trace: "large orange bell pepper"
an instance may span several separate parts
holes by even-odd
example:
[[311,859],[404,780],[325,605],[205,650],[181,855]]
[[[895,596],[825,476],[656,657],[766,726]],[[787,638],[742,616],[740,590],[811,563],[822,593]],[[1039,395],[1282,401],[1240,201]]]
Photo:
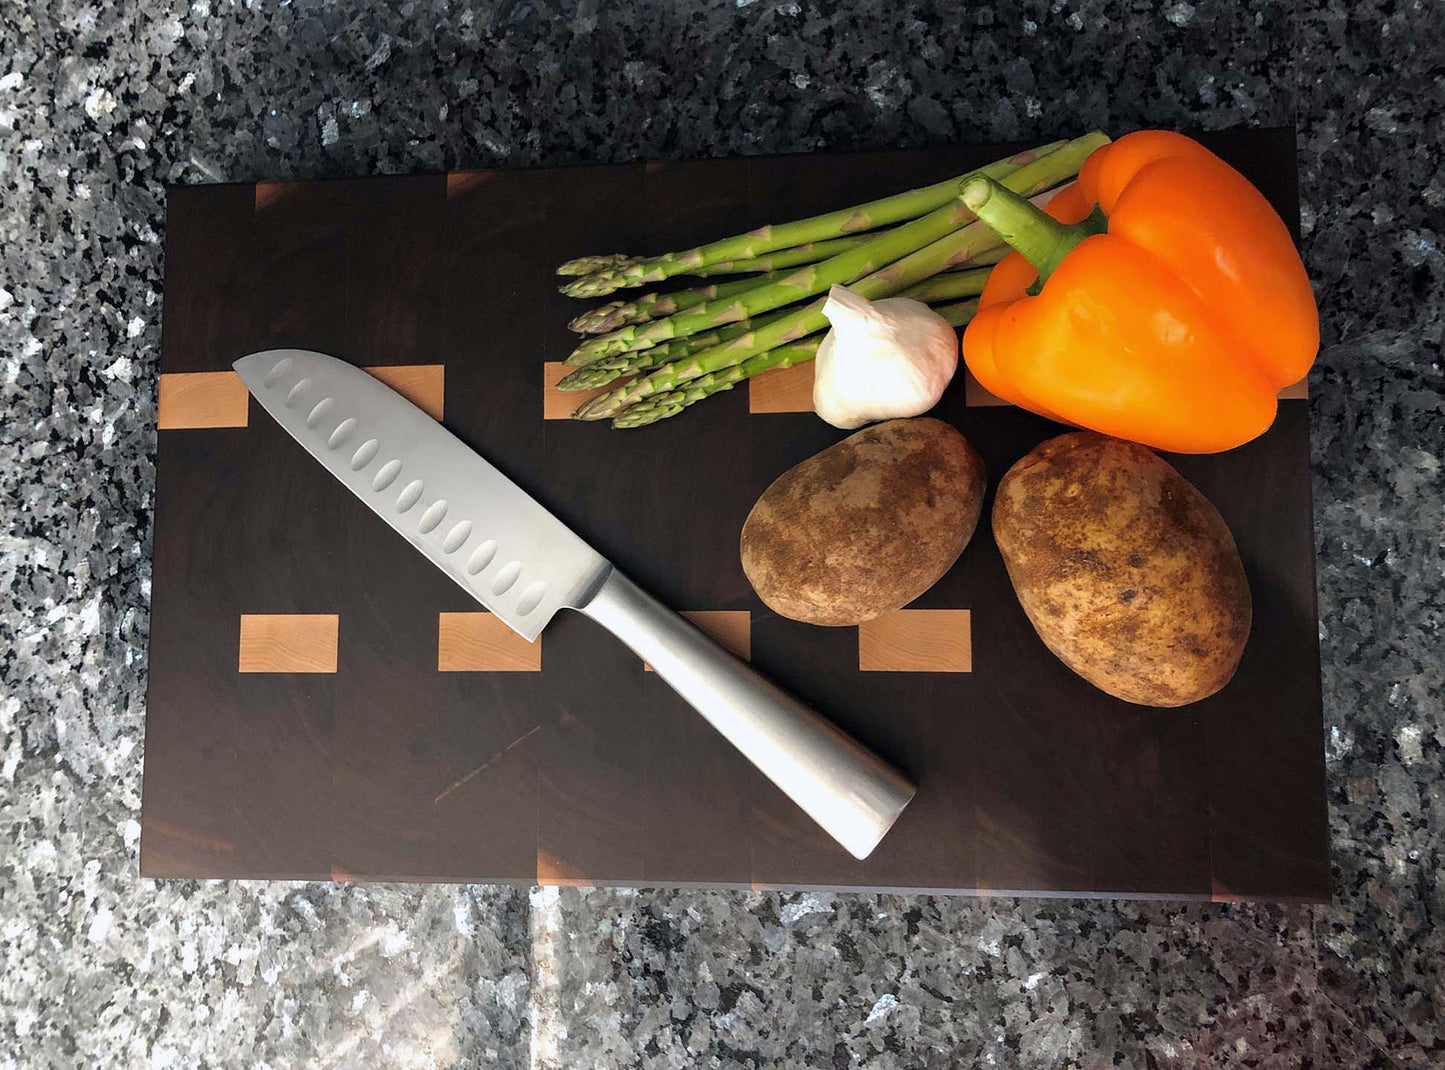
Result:
[[1310,284],[1288,230],[1261,194],[1239,173],[1192,139],[1164,131],[1140,131],[1099,148],[1085,162],[1076,185],[1052,200],[1046,213],[988,179],[970,182],[963,195],[970,208],[1017,250],[992,271],[962,343],[966,364],[984,388],[1011,402],[1054,419],[1170,451],[1204,453],[1230,449],[1256,437],[1272,424],[1279,389],[1304,378],[1319,349],[1318,313]]

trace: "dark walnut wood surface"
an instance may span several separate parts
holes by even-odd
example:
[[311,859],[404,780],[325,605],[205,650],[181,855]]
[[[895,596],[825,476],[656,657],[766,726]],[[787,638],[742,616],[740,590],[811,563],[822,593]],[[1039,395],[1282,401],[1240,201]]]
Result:
[[[1212,699],[1177,711],[1135,708],[1099,693],[1048,654],[1018,607],[985,522],[953,570],[915,607],[971,611],[971,672],[860,672],[858,629],[820,629],[774,617],[751,593],[738,563],[737,536],[750,504],[780,472],[844,435],[807,413],[751,414],[745,388],[706,402],[679,418],[634,433],[542,418],[543,366],[571,349],[565,322],[582,306],[555,293],[554,265],[572,255],[618,249],[659,251],[936,180],[1001,155],[1004,146],[177,189],[169,197],[162,370],[167,386],[220,384],[234,358],[273,345],[313,348],[365,365],[444,365],[444,422],[668,604],[683,610],[750,611],[752,661],[913,776],[919,797],[868,861],[849,858],[616,641],[585,619],[563,612],[543,634],[540,664],[513,651],[497,662],[523,671],[438,672],[439,614],[481,610],[297,447],[252,401],[243,426],[175,427],[160,431],[141,871],[147,876],[439,880],[852,888],[1184,898],[1321,899],[1329,890],[1306,402],[1283,400],[1276,425],[1261,440],[1222,456],[1169,458],[1217,505],[1236,536],[1254,594],[1254,630],[1236,680]],[[1057,426],[1012,408],[967,405],[961,376],[936,412],[965,432],[986,461],[991,482]],[[1297,219],[1293,135],[1266,130],[1205,139],[1263,189],[1287,220]],[[242,651],[241,622],[267,642],[292,614],[307,615],[306,649],[285,651],[280,671],[255,671],[275,650]]]

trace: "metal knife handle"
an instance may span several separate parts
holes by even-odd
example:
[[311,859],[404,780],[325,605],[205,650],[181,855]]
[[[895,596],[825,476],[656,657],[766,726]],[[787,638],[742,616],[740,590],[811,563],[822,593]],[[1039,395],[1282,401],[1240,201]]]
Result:
[[916,792],[908,780],[841,730],[774,685],[614,569],[582,611],[614,634],[703,715],[720,733],[849,852],[860,860],[868,856]]

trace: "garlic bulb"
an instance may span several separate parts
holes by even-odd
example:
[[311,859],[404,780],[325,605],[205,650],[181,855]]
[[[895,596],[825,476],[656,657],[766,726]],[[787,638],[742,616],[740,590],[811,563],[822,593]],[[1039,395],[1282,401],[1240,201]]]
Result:
[[877,420],[918,415],[933,407],[954,375],[958,363],[959,342],[953,327],[921,302],[905,298],[889,298],[873,303],[841,286],[833,285],[823,310],[832,327],[817,351],[813,399],[816,413],[835,427],[850,429]]

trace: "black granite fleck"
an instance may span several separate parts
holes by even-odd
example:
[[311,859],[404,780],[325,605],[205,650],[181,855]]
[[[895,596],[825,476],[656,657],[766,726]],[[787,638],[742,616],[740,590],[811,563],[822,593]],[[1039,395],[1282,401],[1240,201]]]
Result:
[[[0,1066],[712,1066],[1426,1067],[1444,1062],[1445,712],[1440,633],[1445,597],[1441,342],[1445,19],[1436,0],[976,4],[534,0],[409,2],[365,7],[325,2],[53,3],[8,6],[0,15],[0,475],[5,508],[0,540]],[[1189,129],[1294,123],[1299,134],[1305,253],[1321,301],[1326,349],[1310,381],[1335,904],[1312,909],[768,894],[145,882],[136,873],[165,184],[1017,139],[1158,125]]]

